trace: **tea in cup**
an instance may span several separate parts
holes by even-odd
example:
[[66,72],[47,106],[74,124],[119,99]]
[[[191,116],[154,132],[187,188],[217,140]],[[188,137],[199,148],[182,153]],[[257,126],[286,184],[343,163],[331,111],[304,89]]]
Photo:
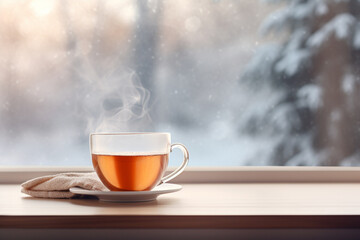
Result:
[[[90,135],[90,146],[93,165],[96,172],[100,179],[107,188],[112,191],[147,191],[152,189],[159,184],[164,183],[178,176],[185,168],[189,160],[189,154],[185,146],[181,144],[171,144],[170,133],[95,133]],[[173,148],[178,148],[182,150],[184,157],[182,165],[173,172],[164,177],[165,172],[167,168],[169,160],[169,155]]]

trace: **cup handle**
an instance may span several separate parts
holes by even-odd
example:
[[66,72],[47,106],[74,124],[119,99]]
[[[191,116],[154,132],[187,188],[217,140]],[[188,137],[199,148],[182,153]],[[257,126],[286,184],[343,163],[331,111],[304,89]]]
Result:
[[176,177],[183,172],[188,163],[189,159],[189,153],[185,146],[183,144],[175,143],[177,144],[172,144],[170,148],[170,151],[171,153],[174,148],[180,148],[178,149],[182,150],[184,156],[183,161],[180,167],[179,167],[174,171],[168,175],[162,178],[160,184],[167,182],[171,180]]

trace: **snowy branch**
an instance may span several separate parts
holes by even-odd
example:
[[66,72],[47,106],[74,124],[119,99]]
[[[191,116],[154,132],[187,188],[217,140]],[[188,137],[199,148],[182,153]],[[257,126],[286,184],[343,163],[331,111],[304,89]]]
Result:
[[281,48],[280,46],[275,44],[271,44],[260,48],[257,51],[254,55],[249,64],[245,67],[242,79],[250,81],[257,80],[262,80],[267,81],[273,77],[271,77],[272,71],[272,65],[273,67],[275,61],[279,58]]
[[359,21],[356,25],[354,33],[353,43],[353,47],[356,49],[360,49],[360,23]]
[[299,107],[306,107],[311,109],[314,110],[318,109],[323,103],[322,102],[322,89],[318,85],[312,84],[308,84],[299,89],[298,94],[297,92],[298,101],[297,103]]
[[353,31],[356,21],[355,17],[348,13],[343,13],[336,16],[321,28],[312,35],[308,40],[307,45],[311,47],[316,47],[316,48],[320,47],[333,33],[338,39],[344,39],[348,38]]
[[264,22],[260,29],[260,33],[264,35],[268,34],[269,32],[273,32],[277,33],[283,31],[287,29],[291,29],[298,23],[314,17],[315,16],[325,15],[328,11],[328,7],[325,0],[317,0],[305,1],[297,0],[295,1],[288,1],[290,5],[286,8],[278,10],[269,16]]

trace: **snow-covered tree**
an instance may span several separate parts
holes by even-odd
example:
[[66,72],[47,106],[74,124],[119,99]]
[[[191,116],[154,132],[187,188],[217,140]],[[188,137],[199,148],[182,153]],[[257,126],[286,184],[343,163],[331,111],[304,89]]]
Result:
[[249,115],[247,129],[252,130],[252,134],[266,134],[273,137],[274,150],[269,164],[282,165],[344,165],[349,164],[356,165],[360,164],[360,67],[360,0],[266,0],[273,4],[277,3],[281,8],[269,16],[264,22],[261,29],[261,34],[277,37],[277,41],[271,44],[267,43],[258,49],[242,76],[242,81],[247,81],[254,86],[270,85],[273,90],[280,96],[264,103],[268,106],[260,113]]

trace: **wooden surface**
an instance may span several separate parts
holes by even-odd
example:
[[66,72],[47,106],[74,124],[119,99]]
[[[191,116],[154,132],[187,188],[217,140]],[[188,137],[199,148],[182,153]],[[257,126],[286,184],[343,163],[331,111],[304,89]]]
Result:
[[295,183],[289,184],[281,183],[275,184],[245,183],[241,184],[183,184],[183,189],[179,192],[159,196],[157,201],[142,203],[125,203],[127,204],[101,202],[95,199],[82,199],[60,200],[33,198],[20,193],[20,185],[0,185],[0,228],[157,228],[360,228],[360,183]]

